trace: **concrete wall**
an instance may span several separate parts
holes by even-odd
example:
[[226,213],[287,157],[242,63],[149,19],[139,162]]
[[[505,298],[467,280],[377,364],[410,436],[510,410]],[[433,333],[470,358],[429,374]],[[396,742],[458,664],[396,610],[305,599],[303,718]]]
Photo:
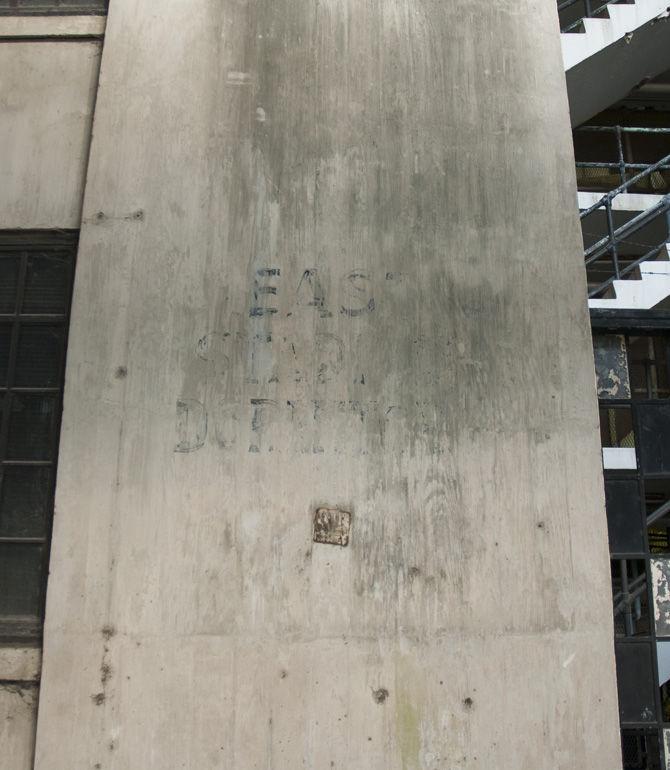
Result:
[[[0,144],[2,155],[0,165],[0,228],[78,228],[80,219],[85,168],[88,152],[93,107],[99,64],[100,42],[52,40],[48,41],[17,42],[11,39],[0,43]],[[4,25],[10,26],[12,19],[0,19],[0,36]],[[12,33],[17,27],[11,24]]]
[[[75,228],[79,227],[101,45],[99,40],[91,39],[104,31],[104,19],[72,17],[62,18],[23,18],[1,17],[0,22],[0,228]],[[6,645],[0,648],[0,770],[32,770],[41,655],[39,646],[14,647]]]
[[33,766],[37,704],[37,683],[6,684],[2,683],[0,687],[0,739],[3,749],[3,755],[0,759],[0,766],[5,770],[30,770]]
[[0,770],[31,770],[33,766],[38,691],[41,661],[41,651],[34,647],[18,647],[5,646],[0,648],[0,745],[3,749],[0,753]]
[[[565,87],[553,3],[540,1],[436,0],[166,0],[161,5],[115,0],[109,15],[86,196],[70,341],[35,766],[37,770],[167,768],[415,770],[491,767],[497,770],[613,770],[619,762],[608,561],[594,387]],[[319,506],[352,512],[348,546],[313,543],[312,519]]]

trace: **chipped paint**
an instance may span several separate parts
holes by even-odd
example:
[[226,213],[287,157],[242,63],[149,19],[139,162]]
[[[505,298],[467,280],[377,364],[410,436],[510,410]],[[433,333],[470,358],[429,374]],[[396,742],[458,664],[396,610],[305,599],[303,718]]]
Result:
[[654,615],[657,636],[666,636],[670,634],[670,559],[659,558],[651,560],[651,574],[654,602]]
[[623,335],[599,335],[594,338],[594,352],[598,397],[606,399],[627,398],[631,396],[626,343]]
[[351,513],[335,508],[318,508],[314,516],[313,535],[313,540],[318,543],[331,544],[346,547],[349,541],[351,522]]

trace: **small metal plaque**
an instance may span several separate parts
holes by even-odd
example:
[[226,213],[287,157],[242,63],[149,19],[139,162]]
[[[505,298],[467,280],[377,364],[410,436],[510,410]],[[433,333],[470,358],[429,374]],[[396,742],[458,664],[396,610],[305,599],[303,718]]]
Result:
[[351,513],[335,508],[320,508],[316,510],[314,517],[313,536],[314,542],[318,543],[338,545],[344,547],[348,545],[351,525]]

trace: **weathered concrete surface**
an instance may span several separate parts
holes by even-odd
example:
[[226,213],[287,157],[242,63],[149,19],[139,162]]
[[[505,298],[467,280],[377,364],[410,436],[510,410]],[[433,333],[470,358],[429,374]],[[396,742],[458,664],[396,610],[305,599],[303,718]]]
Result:
[[[77,228],[80,223],[85,167],[88,151],[101,45],[94,41],[17,42],[16,37],[57,34],[86,35],[104,30],[104,20],[69,18],[22,18],[2,17],[0,23],[0,101],[0,228]],[[40,652],[37,648],[0,647],[0,770],[32,770],[36,730]]]
[[[84,176],[88,150],[101,47],[99,42],[12,42],[0,42],[0,228],[78,228],[80,221]],[[0,35],[15,35],[30,29],[25,22],[22,27],[12,19],[0,19]],[[38,29],[43,34],[50,26],[45,20]],[[56,20],[56,31],[63,27]]]
[[[565,90],[553,3],[414,0],[256,0],[166,0],[158,12],[148,4],[115,0],[108,23],[73,308],[36,754],[37,770],[219,768],[388,770],[491,767],[497,770],[612,770],[619,763],[607,547],[594,387]],[[322,506],[352,512],[348,547],[312,543],[313,513]]]
[[33,769],[37,700],[38,691],[35,684],[23,683],[14,683],[8,684],[0,682],[0,744],[2,748],[0,755],[0,770],[29,770]]
[[0,770],[32,770],[34,753],[39,674],[41,661],[40,649],[32,647],[13,648],[9,647],[0,647],[0,747]]

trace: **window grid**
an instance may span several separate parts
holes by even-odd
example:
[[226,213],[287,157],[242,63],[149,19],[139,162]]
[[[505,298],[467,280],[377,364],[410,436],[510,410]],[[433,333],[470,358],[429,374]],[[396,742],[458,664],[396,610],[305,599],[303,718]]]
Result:
[[[43,617],[51,531],[67,336],[76,244],[76,232],[0,232],[0,255],[4,278],[11,273],[12,263],[18,263],[18,273],[13,293],[13,309],[9,312],[0,312],[0,331],[6,339],[4,381],[0,381],[0,572],[8,582],[4,611],[0,616],[0,642],[40,637]],[[25,574],[35,592],[25,595],[34,598],[30,612],[9,612],[7,607],[20,606],[22,602],[7,597],[13,585]],[[55,267],[61,273],[55,287],[48,284],[49,271]],[[13,473],[15,485],[23,472],[23,479],[10,496],[8,480]],[[41,345],[46,337],[52,341],[47,356]],[[3,311],[9,311],[9,297],[5,294]],[[32,504],[42,511],[37,517],[30,509]],[[24,534],[37,524],[42,531]]]

